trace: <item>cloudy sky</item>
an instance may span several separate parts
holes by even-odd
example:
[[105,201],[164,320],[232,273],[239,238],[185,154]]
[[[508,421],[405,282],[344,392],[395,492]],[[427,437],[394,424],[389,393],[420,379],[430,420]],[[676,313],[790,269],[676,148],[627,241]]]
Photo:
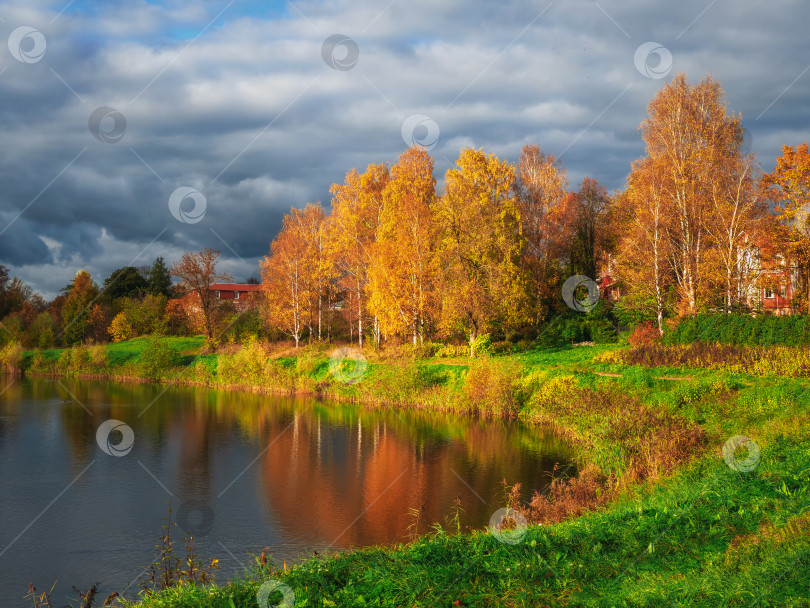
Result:
[[515,162],[523,145],[534,144],[560,157],[573,186],[590,175],[611,190],[622,188],[631,162],[643,153],[637,128],[654,93],[680,71],[694,83],[708,73],[719,79],[727,92],[729,109],[741,113],[762,167],[771,170],[782,146],[810,140],[810,44],[806,32],[810,9],[806,0],[682,0],[676,3],[632,0],[534,0],[515,3],[451,0],[329,0],[325,1],[173,0],[13,0],[0,4],[0,262],[48,298],[84,267],[100,282],[117,266],[149,264],[158,254],[173,262],[185,249],[221,248],[225,267],[241,280],[255,273],[286,211],[310,201],[329,203],[329,186],[352,168],[395,159],[411,142],[430,146],[439,180],[465,146],[476,147]]

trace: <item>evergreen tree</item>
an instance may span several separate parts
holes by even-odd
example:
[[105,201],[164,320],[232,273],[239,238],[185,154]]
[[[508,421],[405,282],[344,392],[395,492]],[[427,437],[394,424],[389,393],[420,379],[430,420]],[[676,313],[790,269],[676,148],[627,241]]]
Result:
[[163,257],[157,257],[152,266],[147,282],[147,289],[150,294],[155,295],[163,295],[167,297],[171,295],[172,282],[170,274]]

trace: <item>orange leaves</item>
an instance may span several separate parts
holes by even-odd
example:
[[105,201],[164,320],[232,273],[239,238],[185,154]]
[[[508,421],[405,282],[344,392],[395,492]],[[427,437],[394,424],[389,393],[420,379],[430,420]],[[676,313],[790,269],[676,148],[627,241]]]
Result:
[[637,229],[631,240],[625,239],[625,244],[651,252],[652,256],[638,259],[624,258],[637,267],[636,275],[648,284],[651,277],[657,276],[658,314],[660,321],[661,291],[671,276],[678,289],[678,309],[693,315],[699,306],[712,305],[720,275],[725,304],[730,308],[743,290],[740,280],[750,280],[739,272],[738,262],[746,247],[750,247],[756,222],[761,213],[753,187],[751,157],[741,154],[743,134],[739,116],[727,113],[724,93],[719,83],[709,76],[692,86],[681,73],[657,93],[649,105],[649,117],[640,125],[646,148],[646,157],[635,163],[628,181],[627,201],[635,211],[632,215]]
[[324,263],[321,244],[322,229],[326,214],[318,202],[307,206],[303,211],[294,208],[284,217],[282,230],[272,243],[270,256],[261,261],[262,288],[265,295],[267,320],[271,326],[291,336],[298,345],[305,324],[312,326],[313,315],[320,312],[319,308],[324,290]]

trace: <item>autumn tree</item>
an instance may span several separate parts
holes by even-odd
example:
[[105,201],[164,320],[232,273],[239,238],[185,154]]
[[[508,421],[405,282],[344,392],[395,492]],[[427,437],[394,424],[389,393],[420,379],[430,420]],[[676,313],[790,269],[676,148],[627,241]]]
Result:
[[797,267],[800,283],[795,290],[803,292],[801,297],[810,314],[810,152],[806,142],[795,147],[784,145],[773,172],[763,174],[760,181],[760,191],[763,197],[773,202],[775,215],[778,225],[771,227],[771,234],[785,245],[778,252]]
[[523,247],[519,206],[513,191],[514,169],[510,164],[500,160],[494,155],[471,149],[463,149],[455,167],[447,171],[445,178],[445,192],[437,203],[437,220],[440,226],[438,249],[440,266],[443,270],[441,290],[441,324],[446,335],[461,327],[468,335],[471,356],[475,356],[475,340],[479,335],[497,328],[503,330],[524,321],[526,311],[525,283],[520,269],[520,258]]
[[664,182],[665,178],[659,165],[648,158],[636,161],[633,165],[626,190],[618,195],[615,206],[617,212],[618,230],[622,235],[618,245],[616,265],[617,278],[629,288],[623,307],[636,309],[642,316],[651,315],[656,320],[659,333],[664,334],[663,320],[666,308],[667,292],[674,279],[667,256],[667,241],[666,224],[668,220]]
[[232,276],[226,272],[217,272],[216,267],[221,252],[215,249],[205,248],[198,252],[185,252],[180,261],[170,266],[170,274],[180,279],[178,289],[187,294],[194,294],[198,300],[204,321],[206,336],[210,340],[214,337],[215,317],[218,302],[211,287],[213,283],[232,281]]
[[81,344],[87,336],[90,329],[90,320],[91,306],[98,297],[98,287],[88,272],[81,269],[75,276],[72,284],[61,309],[61,314],[63,322],[62,338],[67,345]]
[[306,284],[306,317],[310,340],[316,336],[318,341],[322,339],[325,309],[331,302],[331,290],[333,275],[326,253],[324,238],[324,222],[327,217],[321,203],[309,203],[302,212],[294,216],[303,238],[308,245],[305,280]]
[[758,255],[758,245],[767,231],[769,216],[764,200],[757,193],[757,167],[753,154],[741,154],[738,149],[742,142],[741,128],[738,132],[738,140],[729,142],[732,147],[720,162],[722,167],[710,184],[710,201],[705,217],[706,230],[713,244],[714,257],[717,261],[719,279],[725,311],[729,313],[736,307],[746,302],[758,278],[759,260],[752,259]]
[[433,160],[424,148],[414,146],[402,154],[391,169],[391,178],[383,192],[383,202],[376,239],[369,267],[369,310],[379,319],[381,330],[387,334],[410,335],[414,345],[424,341],[428,315],[433,301],[434,281],[433,253],[434,225],[432,214],[435,198],[435,179],[433,175]]
[[292,337],[298,347],[305,325],[309,324],[312,334],[313,305],[319,302],[318,317],[320,321],[321,284],[319,280],[320,262],[318,239],[324,213],[320,205],[309,204],[303,211],[294,208],[284,217],[281,231],[271,245],[270,255],[261,262],[262,286],[266,304],[267,320],[271,325]]
[[570,220],[570,265],[572,273],[596,279],[600,263],[604,258],[610,244],[609,215],[610,200],[605,189],[594,178],[585,178],[578,192],[571,193],[567,207]]
[[727,180],[725,174],[734,169],[733,157],[739,158],[742,129],[739,116],[727,114],[723,90],[719,83],[708,75],[696,85],[690,85],[683,74],[679,74],[658,92],[648,106],[649,115],[640,126],[646,149],[646,156],[654,167],[649,169],[659,175],[665,221],[663,226],[666,237],[667,257],[675,277],[680,298],[680,308],[683,313],[692,314],[698,311],[699,300],[709,285],[708,254],[713,244],[707,226],[713,203],[713,185],[717,179]]
[[[351,327],[354,316],[357,323],[358,345],[362,348],[364,327],[363,322],[367,307],[365,297],[369,268],[373,255],[373,250],[383,206],[383,192],[389,180],[389,171],[387,164],[371,164],[362,175],[353,169],[347,173],[344,184],[334,184],[330,190],[332,197],[332,211],[326,225],[325,240],[329,258],[333,266],[342,278],[343,286],[349,297],[349,322]],[[372,328],[377,343],[379,340],[379,319],[375,315]]]
[[566,173],[553,155],[543,153],[537,145],[526,145],[523,149],[516,168],[514,184],[515,195],[519,207],[525,244],[522,259],[529,284],[532,314],[535,324],[543,321],[558,298],[558,289],[562,273],[561,262],[566,253],[569,233],[563,204],[568,186]]

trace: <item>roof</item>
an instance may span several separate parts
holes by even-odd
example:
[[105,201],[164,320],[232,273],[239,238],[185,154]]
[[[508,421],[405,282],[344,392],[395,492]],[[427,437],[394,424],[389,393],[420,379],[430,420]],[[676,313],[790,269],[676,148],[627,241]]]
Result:
[[209,288],[213,290],[224,291],[259,291],[262,285],[256,284],[221,283],[213,283]]

